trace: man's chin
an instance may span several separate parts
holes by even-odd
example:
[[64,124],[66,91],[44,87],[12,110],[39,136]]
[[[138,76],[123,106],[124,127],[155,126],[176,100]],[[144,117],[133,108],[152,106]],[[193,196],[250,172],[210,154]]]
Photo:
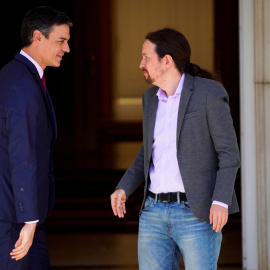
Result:
[[144,76],[145,81],[149,84],[152,84],[152,79],[150,77],[146,77]]
[[149,78],[145,78],[145,80],[148,84],[152,84],[154,82]]
[[61,63],[62,62],[59,62],[55,63],[57,62],[54,63],[50,65],[47,66],[56,67],[60,67]]

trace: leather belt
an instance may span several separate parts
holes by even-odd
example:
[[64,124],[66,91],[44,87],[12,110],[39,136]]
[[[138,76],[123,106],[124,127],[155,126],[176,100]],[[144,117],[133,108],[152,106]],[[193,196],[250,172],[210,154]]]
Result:
[[178,200],[181,201],[187,201],[187,198],[185,193],[177,192],[164,193],[160,193],[156,194],[148,190],[148,195],[153,198],[161,202],[178,202]]

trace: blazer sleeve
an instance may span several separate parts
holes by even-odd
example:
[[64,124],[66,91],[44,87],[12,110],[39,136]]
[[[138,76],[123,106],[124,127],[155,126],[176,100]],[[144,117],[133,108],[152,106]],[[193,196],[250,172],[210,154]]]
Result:
[[208,92],[207,101],[207,118],[209,129],[218,158],[218,163],[219,167],[217,173],[216,182],[212,199],[213,200],[222,202],[230,206],[232,202],[232,198],[234,190],[234,186],[237,172],[240,166],[240,158],[236,135],[230,111],[228,94],[221,84],[215,81],[213,89]]
[[[124,175],[118,184],[116,188],[121,188],[125,191],[127,198],[137,189],[144,180],[145,179],[144,172],[145,167],[144,166],[145,161],[144,156],[145,151],[144,146],[144,141],[137,155],[132,164],[125,173]],[[145,111],[145,93],[143,96],[142,103],[143,111]]]
[[7,93],[5,105],[6,113],[6,120],[9,142],[8,149],[10,160],[11,177],[14,199],[14,204],[18,223],[35,220],[38,220],[38,209],[37,186],[36,174],[37,164],[35,149],[38,106],[38,102],[36,97],[38,90],[36,84],[30,80],[24,79],[13,84]]
[[137,189],[144,180],[144,149],[143,145],[142,145],[136,157],[133,162],[133,163],[125,173],[124,175],[118,184],[116,188],[116,189],[121,188],[125,191],[127,198]]

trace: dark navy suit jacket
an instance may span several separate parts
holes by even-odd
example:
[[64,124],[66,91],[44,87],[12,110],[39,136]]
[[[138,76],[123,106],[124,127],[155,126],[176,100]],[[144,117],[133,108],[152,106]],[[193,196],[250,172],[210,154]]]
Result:
[[56,120],[51,100],[48,91],[45,93],[40,77],[36,68],[28,59],[18,53],[13,60],[4,67],[0,72],[0,220],[15,223],[37,220],[44,222],[48,211],[52,208],[54,200],[54,182],[52,158],[52,152],[55,142],[57,134]]

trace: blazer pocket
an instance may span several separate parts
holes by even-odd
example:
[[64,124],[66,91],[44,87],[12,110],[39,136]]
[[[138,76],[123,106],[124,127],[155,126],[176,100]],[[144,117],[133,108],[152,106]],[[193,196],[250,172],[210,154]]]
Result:
[[184,120],[198,116],[202,113],[201,112],[200,110],[198,111],[196,111],[185,114]]

